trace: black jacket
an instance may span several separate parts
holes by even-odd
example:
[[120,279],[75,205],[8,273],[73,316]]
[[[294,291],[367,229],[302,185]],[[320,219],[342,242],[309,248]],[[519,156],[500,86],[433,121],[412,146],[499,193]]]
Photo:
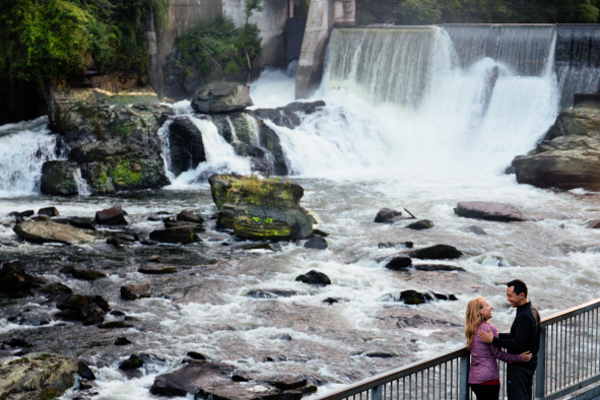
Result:
[[492,344],[506,349],[509,354],[519,354],[529,350],[533,356],[530,362],[536,362],[539,348],[540,332],[540,316],[537,308],[529,302],[517,307],[517,313],[509,334],[504,333],[500,333],[499,336],[494,338]]

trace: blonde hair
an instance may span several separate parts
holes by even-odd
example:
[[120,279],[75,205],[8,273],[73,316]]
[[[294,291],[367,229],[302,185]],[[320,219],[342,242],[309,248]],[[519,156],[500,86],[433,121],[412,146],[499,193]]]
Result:
[[481,323],[485,321],[483,315],[479,312],[483,306],[482,301],[484,298],[480,296],[480,297],[473,299],[468,303],[466,312],[465,323],[465,335],[467,340],[466,345],[467,349],[470,350],[472,346],[477,329]]

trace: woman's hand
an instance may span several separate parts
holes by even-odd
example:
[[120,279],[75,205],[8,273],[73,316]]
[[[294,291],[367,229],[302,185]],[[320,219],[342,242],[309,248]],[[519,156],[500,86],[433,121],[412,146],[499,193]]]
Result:
[[523,362],[529,362],[527,361],[531,360],[532,356],[531,352],[527,351],[520,354],[523,359]]

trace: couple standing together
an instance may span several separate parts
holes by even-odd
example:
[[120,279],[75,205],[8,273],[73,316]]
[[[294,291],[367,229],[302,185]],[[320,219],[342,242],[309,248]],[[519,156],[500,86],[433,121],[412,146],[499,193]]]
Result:
[[[530,303],[527,297],[528,293],[526,284],[520,280],[513,280],[507,284],[507,299],[513,307],[517,307],[517,313],[509,334],[502,333],[498,335],[497,329],[488,322],[492,317],[493,308],[482,296],[470,301],[467,307],[465,333],[467,340],[467,347],[471,353],[471,365],[468,380],[470,386],[478,400],[497,400],[499,396],[500,383],[496,359],[507,362],[507,390],[508,400],[532,400],[533,377],[537,364],[537,354],[539,349],[540,327],[540,317],[537,308]],[[499,348],[505,348],[506,353]]]

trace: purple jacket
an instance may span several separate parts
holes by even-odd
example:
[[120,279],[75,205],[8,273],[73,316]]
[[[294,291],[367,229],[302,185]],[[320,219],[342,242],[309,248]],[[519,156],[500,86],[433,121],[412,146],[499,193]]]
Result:
[[487,333],[488,327],[497,338],[498,333],[496,328],[486,322],[482,322],[477,329],[471,349],[471,360],[468,384],[478,384],[493,380],[499,380],[499,374],[496,359],[509,363],[522,362],[523,360],[520,354],[509,354],[490,344],[483,343],[479,338],[477,332],[482,331]]

